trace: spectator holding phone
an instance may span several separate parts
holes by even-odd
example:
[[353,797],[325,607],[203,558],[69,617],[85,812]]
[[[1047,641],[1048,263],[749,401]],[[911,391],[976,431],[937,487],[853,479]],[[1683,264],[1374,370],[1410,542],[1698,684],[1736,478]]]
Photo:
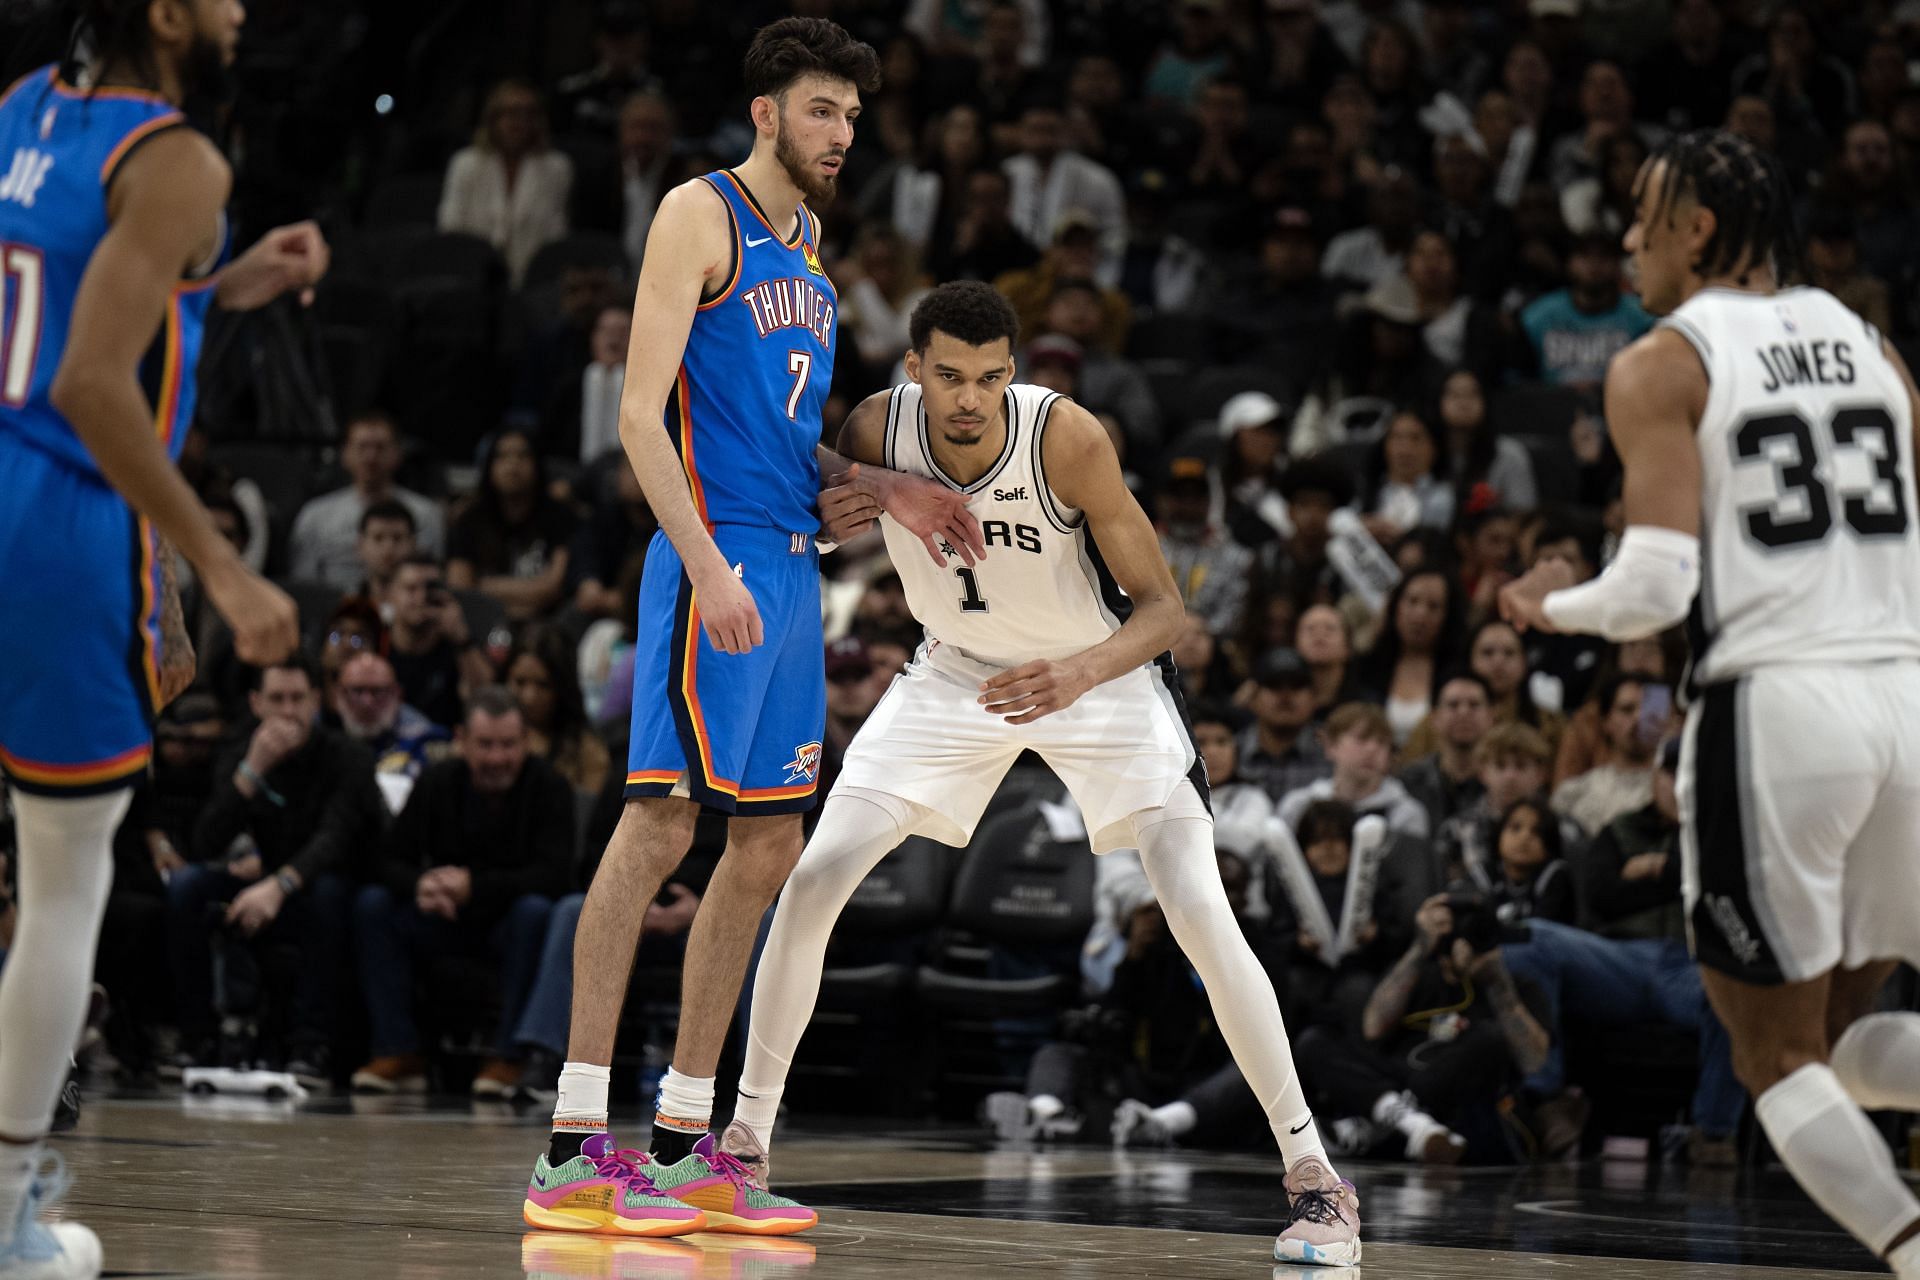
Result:
[[1552,792],[1553,811],[1574,819],[1589,836],[1602,830],[1616,818],[1647,805],[1652,799],[1654,749],[1668,729],[1672,711],[1671,686],[1649,682],[1640,676],[1621,672],[1601,685],[1596,700],[1602,715],[1602,736],[1612,755],[1609,763],[1598,765],[1564,782]]
[[441,564],[430,556],[414,555],[405,559],[394,573],[392,596],[394,619],[390,634],[389,656],[407,704],[421,710],[433,723],[449,730],[461,722],[463,697],[468,690],[490,683],[493,674],[488,659],[472,638],[462,607],[449,590]]

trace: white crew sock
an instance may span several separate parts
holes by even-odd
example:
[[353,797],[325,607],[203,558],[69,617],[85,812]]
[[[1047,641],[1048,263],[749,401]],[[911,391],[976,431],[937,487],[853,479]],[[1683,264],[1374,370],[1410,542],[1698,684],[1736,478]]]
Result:
[[1899,1233],[1920,1218],[1920,1204],[1895,1171],[1886,1142],[1827,1065],[1809,1063],[1767,1090],[1755,1102],[1756,1115],[1781,1159],[1805,1191],[1830,1216],[1878,1256]]
[[1306,1101],[1272,983],[1254,955],[1227,900],[1215,857],[1212,820],[1190,784],[1181,784],[1165,807],[1132,815],[1144,869],[1174,937],[1200,977],[1222,1035],[1266,1115],[1288,1170],[1307,1157],[1317,1159],[1332,1168]]
[[705,1129],[710,1125],[716,1088],[715,1077],[697,1078],[683,1075],[670,1066],[661,1083],[654,1123],[660,1127],[690,1130]]
[[769,1148],[772,1129],[776,1121],[784,1088],[784,1084],[771,1086],[750,1085],[743,1076],[737,1095],[734,1119],[746,1125],[764,1149]]
[[1890,1012],[1870,1015],[1854,1022],[1837,1040],[1831,1054],[1831,1068],[1851,1098],[1867,1110],[1920,1111],[1920,1012]]
[[608,1131],[608,1096],[611,1070],[609,1066],[569,1061],[564,1064],[559,1078],[552,1130],[586,1137]]

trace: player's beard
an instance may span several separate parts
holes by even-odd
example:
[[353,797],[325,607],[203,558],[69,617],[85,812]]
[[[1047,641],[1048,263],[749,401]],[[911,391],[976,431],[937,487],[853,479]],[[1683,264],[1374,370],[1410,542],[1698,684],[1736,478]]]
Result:
[[811,162],[798,150],[782,121],[776,137],[775,159],[783,168],[791,181],[802,193],[805,200],[811,205],[822,207],[831,204],[838,192],[838,175],[823,175],[816,167],[818,158]]
[[237,80],[219,43],[201,33],[197,33],[182,68],[184,110],[199,123],[211,126],[215,116],[231,104],[237,93]]

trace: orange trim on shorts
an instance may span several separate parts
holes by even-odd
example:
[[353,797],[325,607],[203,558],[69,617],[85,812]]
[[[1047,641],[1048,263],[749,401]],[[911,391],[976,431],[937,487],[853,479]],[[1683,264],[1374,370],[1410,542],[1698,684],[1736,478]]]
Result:
[[145,769],[151,755],[151,746],[144,744],[103,760],[73,764],[53,764],[23,760],[0,747],[0,761],[7,773],[25,782],[50,787],[88,787],[130,776]]
[[803,798],[816,792],[819,785],[815,782],[801,786],[768,788],[746,789],[740,790],[736,798],[741,803],[766,802]]
[[684,774],[685,770],[630,771],[626,778],[627,785],[657,784],[665,783],[669,784],[678,782]]
[[[130,150],[141,140],[162,129],[185,123],[185,116],[177,110],[148,120],[135,127],[117,144],[104,161],[100,173],[100,180],[103,184],[109,181],[116,167]],[[96,96],[106,96],[106,90]]]
[[739,795],[739,782],[718,777],[713,760],[710,735],[706,727],[697,691],[696,669],[701,627],[697,600],[689,590],[689,614],[683,660],[681,692],[686,703],[699,757],[697,762],[706,786],[710,789],[737,799]]

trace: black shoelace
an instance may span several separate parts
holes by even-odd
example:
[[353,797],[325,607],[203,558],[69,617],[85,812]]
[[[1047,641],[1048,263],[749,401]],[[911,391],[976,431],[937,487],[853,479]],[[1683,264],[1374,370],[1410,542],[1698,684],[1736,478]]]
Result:
[[1338,1211],[1328,1192],[1310,1188],[1296,1194],[1291,1205],[1289,1225],[1303,1219],[1320,1225],[1337,1226],[1341,1221]]

